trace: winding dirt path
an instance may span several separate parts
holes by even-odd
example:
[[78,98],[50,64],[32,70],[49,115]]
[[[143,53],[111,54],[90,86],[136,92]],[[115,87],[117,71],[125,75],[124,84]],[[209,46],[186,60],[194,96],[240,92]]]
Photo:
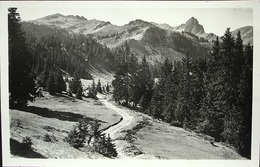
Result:
[[[112,140],[116,140],[116,139],[121,132],[130,128],[133,123],[134,123],[135,120],[136,119],[124,110],[115,106],[106,99],[106,96],[98,94],[97,96],[100,102],[108,108],[109,108],[117,112],[122,118],[120,122],[119,123],[112,126],[105,130],[104,129],[104,133],[110,136]],[[130,157],[126,156],[123,150],[126,146],[127,145],[127,141],[122,142],[118,143],[118,139],[116,142],[116,147],[118,154],[118,158],[128,158]]]
[[129,114],[125,112],[121,109],[115,106],[109,102],[105,99],[100,99],[101,103],[105,105],[107,107],[114,110],[115,111],[120,115],[122,116],[122,121],[117,124],[116,125],[111,127],[104,131],[104,133],[109,134],[112,139],[114,139],[116,134],[119,132],[123,131],[125,128],[132,124],[132,123],[134,119],[134,117],[129,115]]

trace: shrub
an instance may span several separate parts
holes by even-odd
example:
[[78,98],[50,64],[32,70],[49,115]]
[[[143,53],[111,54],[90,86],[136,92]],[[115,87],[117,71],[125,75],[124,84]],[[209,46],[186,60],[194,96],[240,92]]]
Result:
[[51,142],[58,141],[54,135],[52,135],[52,136],[46,133],[44,136],[43,140],[46,142]]
[[48,136],[47,132],[44,136],[44,139],[43,140],[47,142],[51,142],[51,138],[49,134]]
[[32,142],[32,141],[31,137],[26,136],[26,137],[23,138],[22,143],[22,148],[26,150],[31,148]]
[[75,148],[78,148],[84,146],[85,136],[82,132],[79,131],[78,126],[74,126],[73,130],[71,130],[67,137],[65,139],[69,144]]
[[73,128],[65,139],[69,144],[75,148],[79,148],[84,146],[84,142],[90,144],[92,138],[94,138],[94,142],[92,144],[96,152],[100,152],[99,153],[108,157],[115,157],[117,156],[117,152],[115,148],[115,144],[113,143],[112,142],[110,136],[106,137],[105,133],[101,133],[99,129],[100,125],[97,120],[90,122],[88,120],[85,116],[83,119],[79,120],[79,123],[73,127]]
[[93,144],[95,150],[101,154],[108,157],[116,157],[118,154],[116,150],[115,145],[116,144],[112,143],[110,136],[106,137],[107,136],[104,133],[100,134],[97,138],[96,136]]
[[93,81],[92,87],[89,87],[88,89],[89,91],[87,97],[88,98],[99,99],[97,97],[97,93],[94,82]]
[[86,137],[90,135],[90,132],[91,126],[88,120],[84,116],[83,120],[82,118],[76,126],[75,124],[73,128],[65,139],[69,144],[75,148],[83,147],[86,139]]

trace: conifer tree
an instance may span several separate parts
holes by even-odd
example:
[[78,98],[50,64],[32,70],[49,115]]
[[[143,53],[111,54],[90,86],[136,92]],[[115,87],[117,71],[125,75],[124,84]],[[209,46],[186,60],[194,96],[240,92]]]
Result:
[[243,58],[244,62],[242,66],[242,70],[241,74],[240,81],[238,88],[239,90],[238,103],[241,110],[243,121],[240,123],[241,127],[239,135],[239,143],[236,144],[238,144],[239,152],[243,155],[249,158],[250,158],[251,152],[251,148],[252,126],[252,88],[253,66],[252,62],[253,58],[253,47],[249,44],[245,46],[245,48]]
[[177,104],[181,107],[178,107],[177,112],[177,113],[181,114],[183,118],[182,122],[185,127],[189,126],[191,117],[191,106],[192,108],[191,93],[192,89],[191,88],[191,77],[192,73],[191,69],[192,63],[192,59],[189,52],[186,55],[185,59],[183,60],[182,73],[183,77],[181,78],[180,79],[181,84],[182,83],[180,87],[179,97],[179,104]]
[[97,89],[96,87],[97,91],[97,92],[102,93],[102,91],[100,79],[99,78],[97,85]]
[[55,80],[54,74],[55,73],[51,72],[47,81],[46,86],[47,91],[52,95],[54,95],[56,93],[56,89]]
[[108,92],[109,94],[110,90],[109,85],[108,83],[106,86],[106,92]]
[[130,87],[129,91],[129,95],[130,95],[129,101],[133,103],[133,107],[136,107],[142,95],[141,86],[141,77],[140,75],[141,67],[138,63],[138,61],[137,57],[132,54],[130,57],[128,62],[130,78],[129,87]]
[[76,73],[74,73],[74,77],[70,83],[70,87],[69,85],[71,91],[73,92],[71,93],[77,93],[78,89],[82,86],[79,75]]
[[159,84],[158,82],[153,90],[153,93],[151,101],[150,109],[150,113],[148,113],[156,118],[160,119],[164,118],[162,116],[163,106],[164,94],[164,90],[165,92],[164,87],[163,80],[159,80]]
[[21,105],[27,105],[27,101],[34,101],[31,95],[35,93],[34,86],[34,82],[33,77],[31,73],[32,65],[32,56],[29,51],[24,34],[21,29],[21,25],[20,23],[21,19],[19,13],[16,12],[17,8],[8,8],[8,29],[9,63],[9,100],[10,106]]
[[79,86],[77,91],[76,96],[77,99],[81,99],[82,101],[82,92],[83,94],[82,86]]
[[175,68],[172,72],[166,79],[165,84],[165,88],[163,104],[163,110],[162,115],[164,120],[167,122],[177,121],[175,117],[175,111],[177,108],[177,100],[178,96],[177,96],[180,90],[180,86],[179,73],[177,69]]
[[140,104],[143,110],[146,110],[149,106],[151,101],[152,95],[152,90],[153,82],[149,68],[148,62],[147,61],[145,57],[143,57],[141,64],[141,71],[139,73],[141,79],[140,91],[143,98],[142,102]]
[[56,91],[57,93],[61,93],[61,92],[66,90],[66,84],[64,80],[60,71],[61,70],[58,70],[55,75],[55,81]]
[[164,107],[163,103],[164,105],[165,91],[166,93],[165,87],[165,83],[167,78],[171,73],[173,67],[171,62],[170,62],[168,58],[165,59],[160,71],[161,71],[160,77],[158,82],[159,83],[155,84],[155,88],[154,88],[151,100],[150,113],[152,115],[157,118],[163,119],[162,112],[163,114]]
[[130,95],[130,83],[131,79],[129,67],[128,60],[130,56],[130,49],[127,43],[125,43],[119,50],[116,56],[117,65],[116,70],[115,78],[112,82],[113,88],[114,86],[113,95],[114,99],[118,102],[120,100],[124,100],[124,105],[127,106],[129,105]]

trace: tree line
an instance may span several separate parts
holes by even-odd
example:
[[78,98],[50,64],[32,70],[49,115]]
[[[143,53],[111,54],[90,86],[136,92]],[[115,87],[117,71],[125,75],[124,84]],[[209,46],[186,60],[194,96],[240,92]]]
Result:
[[172,62],[166,58],[159,70],[159,76],[156,80],[152,78],[145,56],[140,64],[136,59],[135,56],[131,55],[129,48],[126,43],[118,53],[116,60],[118,65],[116,71],[115,80],[111,83],[114,87],[113,96],[116,101],[126,106],[138,108],[142,112],[146,113],[171,124],[215,137],[215,141],[221,141],[226,142],[234,146],[241,155],[250,158],[251,154],[252,97],[252,71],[253,47],[249,44],[244,47],[240,32],[239,31],[236,38],[233,38],[228,28],[222,37],[215,40],[212,49],[211,54],[198,57],[193,57],[192,52],[186,47],[186,55],[182,62]]

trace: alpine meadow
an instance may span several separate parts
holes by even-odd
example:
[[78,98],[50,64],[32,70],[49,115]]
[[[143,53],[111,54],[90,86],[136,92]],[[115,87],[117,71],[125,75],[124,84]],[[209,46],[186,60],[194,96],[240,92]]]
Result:
[[8,8],[9,95],[10,137],[10,152],[11,158],[71,159],[177,159],[193,159],[246,160],[251,159],[253,80],[253,26],[247,25],[232,30],[227,22],[222,36],[206,32],[203,26],[193,14],[187,21],[177,26],[173,26],[168,23],[163,24],[138,18],[123,25],[116,25],[108,21],[103,21],[96,19],[86,19],[87,15],[80,16],[76,13],[72,15],[66,15],[58,13],[31,20],[22,20],[23,16],[19,14],[19,8]]

